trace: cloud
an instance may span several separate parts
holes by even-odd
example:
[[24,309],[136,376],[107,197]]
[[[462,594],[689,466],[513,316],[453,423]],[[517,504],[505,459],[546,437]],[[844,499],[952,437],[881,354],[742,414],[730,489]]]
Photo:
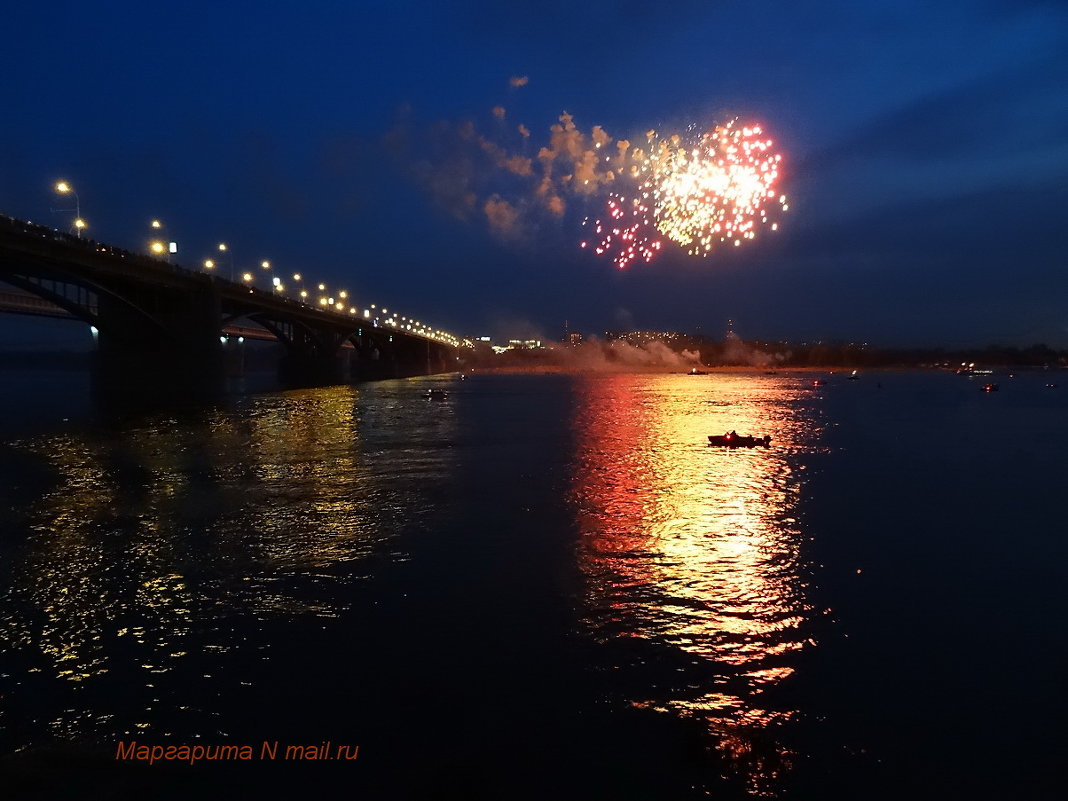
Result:
[[[1051,61],[1045,61],[1035,75],[1028,66],[1003,70],[902,103],[853,129],[830,146],[811,153],[793,166],[793,172],[810,176],[806,190],[816,219],[822,209],[845,205],[851,216],[905,205],[967,197],[989,191],[1011,192],[1039,184],[1046,178],[1065,180],[1068,174],[1068,110],[1062,99],[1063,70],[1058,71]],[[825,217],[841,218],[834,211]]]
[[483,211],[492,230],[503,238],[508,239],[515,238],[518,234],[518,226],[519,214],[516,207],[498,195],[494,194],[484,204]]
[[531,134],[530,130],[524,125],[520,124],[517,128],[518,132],[525,138],[529,138]]
[[500,120],[504,120],[506,114],[505,107],[497,105],[492,110],[493,116]]
[[511,87],[516,88],[524,86],[529,82],[529,78],[526,76],[514,76],[510,78],[509,83]]

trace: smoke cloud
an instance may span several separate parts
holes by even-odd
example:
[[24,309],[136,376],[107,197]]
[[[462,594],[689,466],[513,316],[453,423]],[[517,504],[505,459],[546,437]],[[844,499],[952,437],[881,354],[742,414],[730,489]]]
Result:
[[492,230],[504,239],[510,239],[518,236],[517,224],[519,217],[518,212],[514,206],[497,195],[492,195],[484,204],[483,211]]
[[700,352],[685,350],[677,353],[661,341],[653,341],[637,346],[621,340],[607,342],[589,340],[573,348],[561,348],[568,367],[579,370],[602,372],[644,370],[667,370],[688,371],[701,365]]
[[687,350],[676,352],[662,342],[656,341],[635,345],[619,340],[607,342],[591,338],[574,346],[558,344],[547,351],[518,351],[510,357],[507,352],[500,357],[506,367],[559,372],[596,372],[601,373],[646,371],[651,372],[687,372],[702,365],[699,352]]
[[[586,131],[580,128],[571,114],[564,111],[548,129],[548,142],[534,150],[527,144],[533,133],[523,122],[510,130],[499,126],[494,136],[484,132],[472,121],[434,124],[422,132],[413,129],[407,117],[387,138],[395,152],[407,163],[411,173],[437,203],[458,219],[484,218],[492,234],[513,243],[519,240],[532,241],[543,225],[556,224],[570,209],[569,198],[582,199],[609,191],[617,178],[631,169],[642,152],[625,139],[616,140],[598,124]],[[509,116],[503,104],[491,108],[493,119],[502,122]],[[513,76],[509,83],[516,88],[529,82],[527,76]]]

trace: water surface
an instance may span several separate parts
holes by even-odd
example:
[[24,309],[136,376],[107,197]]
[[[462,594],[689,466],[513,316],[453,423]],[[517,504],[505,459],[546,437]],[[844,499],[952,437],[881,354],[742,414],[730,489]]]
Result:
[[[855,380],[786,373],[709,375],[451,376],[232,397],[223,402],[117,414],[41,375],[20,384],[21,404],[7,402],[0,454],[0,640],[0,753],[16,789],[57,781],[52,797],[83,797],[85,774],[132,793],[226,795],[241,787],[279,798],[329,776],[365,797],[604,798],[1053,798],[1063,789],[1068,638],[1064,635],[1066,559],[1060,491],[1068,436],[1068,402],[1045,373],[1002,377],[1000,393],[984,394],[965,378],[942,373],[886,373]],[[147,743],[358,742],[361,758],[350,765],[235,765],[230,770],[115,764],[115,743],[135,739]],[[772,447],[728,450],[708,447],[706,435],[730,430],[772,436]],[[448,390],[445,402],[425,398],[430,386]]]

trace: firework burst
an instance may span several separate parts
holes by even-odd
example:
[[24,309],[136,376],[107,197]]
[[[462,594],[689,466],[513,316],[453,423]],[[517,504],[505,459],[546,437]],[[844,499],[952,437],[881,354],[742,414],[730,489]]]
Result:
[[738,127],[732,122],[689,140],[676,136],[658,142],[650,158],[649,177],[643,185],[653,199],[657,230],[692,254],[707,256],[718,243],[732,241],[737,246],[745,240],[755,238],[757,225],[768,223],[768,210],[777,202],[783,211],[787,208],[785,195],[780,195],[775,188],[782,156],[771,151],[772,140],[764,138],[761,127]]
[[[592,224],[599,241],[592,247],[597,255],[612,253],[613,262],[621,271],[638,259],[650,263],[661,248],[656,229],[651,221],[650,208],[639,198],[628,198],[611,193],[607,202],[608,221],[596,220]],[[589,241],[583,240],[579,247],[586,248],[591,246]],[[587,218],[582,225],[590,225],[591,221]]]
[[[760,126],[737,126],[734,121],[709,131],[662,137],[650,131],[648,152],[633,151],[639,156],[629,176],[636,186],[632,195],[610,194],[607,203],[607,221],[597,220],[592,223],[598,239],[593,248],[596,255],[611,254],[614,264],[622,270],[639,259],[649,263],[662,249],[662,239],[673,241],[692,255],[708,256],[719,244],[731,242],[736,246],[755,238],[758,226],[769,224],[769,212],[788,209],[786,198],[775,187],[780,172],[781,156],[772,151],[773,142],[765,137]],[[591,247],[590,241],[582,241],[581,248]]]

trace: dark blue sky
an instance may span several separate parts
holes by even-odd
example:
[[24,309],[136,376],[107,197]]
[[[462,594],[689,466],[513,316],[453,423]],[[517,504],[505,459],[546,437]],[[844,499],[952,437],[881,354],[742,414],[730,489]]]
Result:
[[[0,212],[62,227],[68,224],[50,187],[60,177],[73,182],[95,238],[139,249],[149,238],[148,220],[159,217],[180,246],[179,262],[197,266],[221,239],[232,244],[239,267],[272,263],[462,334],[560,336],[563,329],[668,328],[720,334],[730,316],[746,338],[833,338],[891,344],[1068,343],[1068,179],[1068,7],[1062,2],[912,0],[822,3],[811,13],[793,3],[635,2],[178,3],[25,3],[5,11],[5,46],[0,52]],[[530,184],[465,150],[464,131],[511,154],[535,159],[564,110],[586,134],[597,124],[616,139],[725,122],[734,114],[763,124],[786,159],[782,185],[791,202],[778,232],[700,259],[669,248],[655,261],[621,271],[579,247],[583,215],[600,211],[596,199],[570,196],[564,215],[539,213]],[[484,203],[494,197],[507,200],[519,217],[504,237],[488,223]]]

